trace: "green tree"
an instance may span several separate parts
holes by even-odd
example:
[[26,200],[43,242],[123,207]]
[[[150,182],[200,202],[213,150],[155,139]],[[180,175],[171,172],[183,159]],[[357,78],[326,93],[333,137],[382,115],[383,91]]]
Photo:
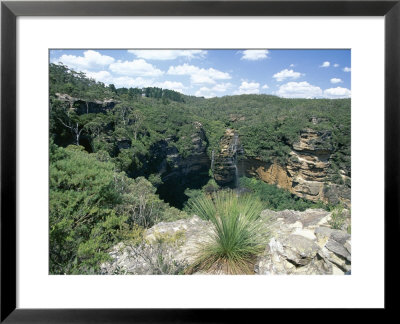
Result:
[[116,95],[117,91],[117,90],[114,84],[109,84],[109,86],[108,86],[111,92],[115,93]]
[[74,146],[63,149],[51,144],[50,161],[50,213],[49,217],[50,245],[50,273],[58,274],[67,273],[84,273],[96,271],[99,262],[107,259],[106,249],[123,238],[123,234],[127,217],[121,214],[117,215],[114,209],[121,201],[121,195],[115,187],[114,176],[114,166],[110,163],[98,161],[94,155],[86,153],[83,148]]

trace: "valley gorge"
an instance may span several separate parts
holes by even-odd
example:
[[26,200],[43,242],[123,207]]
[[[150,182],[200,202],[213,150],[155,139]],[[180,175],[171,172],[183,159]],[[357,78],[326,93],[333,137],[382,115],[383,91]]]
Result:
[[[186,188],[201,189],[210,179],[214,179],[220,187],[238,188],[239,177],[254,177],[270,184],[275,185],[297,196],[314,202],[318,201],[334,204],[342,203],[345,207],[350,207],[350,186],[351,178],[349,169],[339,170],[340,176],[345,184],[338,184],[331,181],[330,157],[333,152],[331,131],[317,131],[310,128],[301,129],[299,139],[290,146],[290,154],[284,163],[275,161],[265,162],[259,157],[246,155],[246,143],[242,144],[240,132],[231,128],[226,128],[215,149],[210,153],[208,149],[209,143],[206,132],[201,122],[193,121],[188,128],[187,144],[185,148],[186,153],[184,157],[173,144],[180,139],[171,137],[155,142],[150,149],[152,160],[144,159],[142,168],[135,171],[127,170],[132,176],[158,174],[163,182],[157,187],[157,191],[161,198],[175,206],[181,209],[187,198],[184,193]],[[56,94],[58,99],[65,104],[66,109],[72,109],[79,115],[84,115],[88,113],[105,113],[112,110],[118,102],[114,100],[99,101],[101,100],[87,101],[64,94]],[[122,150],[131,148],[132,142],[127,136],[118,136],[107,141],[115,141],[114,155]],[[315,125],[322,121],[312,116],[311,121]]]
[[[246,157],[245,151],[241,145],[233,151],[230,149],[232,145],[237,145],[237,134],[232,130],[228,128],[220,144],[220,150],[216,157],[214,173],[214,178],[218,184],[232,186],[235,182],[238,174],[242,176],[252,177],[256,177],[267,183],[275,185],[290,192],[299,197],[314,201],[321,201],[328,203],[336,204],[340,202],[350,208],[350,189],[349,185],[338,185],[329,181],[329,161],[333,149],[329,144],[330,136],[329,132],[317,132],[311,129],[306,129],[302,131],[298,142],[294,143],[291,149],[290,155],[285,164],[275,162],[269,163],[263,162],[259,157]],[[343,174],[349,174],[349,170],[341,170],[342,177],[349,183],[351,178]],[[237,159],[236,154],[239,154],[239,162],[236,162]]]
[[[247,94],[207,98],[187,95],[171,90],[154,87],[142,88],[116,88],[91,79],[64,66],[50,63],[49,128],[49,221],[50,251],[49,270],[51,274],[326,274],[347,274],[351,269],[351,103],[349,99],[294,99],[262,94]],[[224,243],[231,236],[246,242],[249,252],[242,255],[244,261],[236,265],[219,258],[210,263],[202,257],[211,242]]]

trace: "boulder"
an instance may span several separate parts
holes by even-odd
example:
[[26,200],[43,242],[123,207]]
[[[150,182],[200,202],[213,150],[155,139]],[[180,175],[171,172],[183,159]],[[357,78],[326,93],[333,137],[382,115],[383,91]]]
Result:
[[332,266],[321,259],[318,255],[319,247],[311,240],[298,235],[290,235],[286,237],[276,238],[272,238],[263,256],[260,257],[255,267],[256,272],[261,275],[295,274],[328,274],[332,273]]
[[351,261],[351,255],[348,251],[343,245],[339,243],[334,240],[329,240],[325,245],[326,248],[330,251],[335,253],[336,255],[346,259],[349,261]]
[[350,234],[340,230],[330,228],[328,221],[330,217],[330,213],[321,209],[309,209],[303,212],[287,210],[277,212],[268,210],[262,211],[262,217],[270,217],[273,222],[271,226],[272,236],[265,251],[257,260],[255,267],[255,271],[259,274],[267,274],[271,275],[282,274],[343,274],[351,269],[351,238]]

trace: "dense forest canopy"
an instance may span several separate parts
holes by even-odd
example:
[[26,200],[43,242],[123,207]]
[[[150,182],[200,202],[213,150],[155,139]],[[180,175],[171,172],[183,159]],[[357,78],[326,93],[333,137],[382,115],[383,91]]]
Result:
[[[165,180],[162,173],[173,169],[177,160],[171,160],[171,155],[184,159],[193,154],[193,133],[198,132],[197,125],[201,125],[205,138],[206,152],[211,161],[213,152],[218,150],[221,138],[229,127],[238,133],[246,157],[253,157],[268,163],[274,162],[284,164],[289,157],[291,147],[299,138],[301,130],[308,128],[331,132],[330,144],[333,148],[330,163],[332,183],[344,183],[338,171],[347,170],[350,177],[350,99],[286,99],[268,95],[251,95],[229,96],[208,99],[184,95],[175,91],[153,87],[145,88],[119,88],[90,79],[83,73],[74,71],[61,64],[49,64],[50,156],[50,273],[96,273],[99,263],[107,259],[106,250],[121,240],[140,238],[141,230],[163,220],[172,220],[186,217],[188,209],[182,211],[172,207],[158,196]],[[320,205],[296,197],[275,187],[243,177],[241,184],[259,195],[266,207],[279,210],[290,208],[302,210],[306,208]],[[187,200],[208,192],[218,190],[218,186],[208,172],[200,185],[183,188]]]

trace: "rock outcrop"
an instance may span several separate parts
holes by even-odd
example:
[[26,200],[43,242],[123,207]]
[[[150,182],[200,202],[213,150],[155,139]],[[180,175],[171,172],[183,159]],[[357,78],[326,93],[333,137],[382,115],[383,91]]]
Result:
[[310,129],[307,129],[301,132],[299,141],[293,144],[293,148],[291,152],[291,156],[288,161],[287,166],[288,174],[292,180],[291,192],[292,192],[301,197],[311,200],[323,200],[323,192],[324,184],[327,180],[328,170],[330,165],[329,158],[333,150],[331,143],[331,132],[317,132]]
[[330,213],[321,209],[309,209],[303,212],[291,211],[287,210],[279,212],[269,211],[270,210],[263,211],[262,216],[268,218],[272,219],[272,237],[267,246],[263,255],[259,257],[256,266],[256,272],[260,274],[270,275],[285,274],[344,274],[351,269],[351,235],[342,230],[333,229],[329,227]]
[[285,189],[298,196],[313,201],[322,201],[335,204],[342,202],[345,206],[350,207],[350,188],[347,186],[330,183],[330,159],[333,149],[331,142],[331,132],[325,131],[317,131],[310,129],[306,129],[301,132],[299,141],[293,144],[290,156],[285,165],[281,165],[276,163],[266,163],[256,159],[248,159],[244,161],[244,165],[245,173],[249,176],[255,176],[268,183],[273,184]]
[[158,164],[156,172],[160,174],[164,185],[159,187],[158,192],[162,198],[170,202],[178,199],[176,206],[180,207],[187,197],[181,197],[186,188],[200,188],[206,184],[209,179],[208,172],[211,164],[211,160],[207,154],[207,148],[208,144],[202,124],[198,122],[194,122],[192,131],[187,149],[189,153],[186,157],[183,157],[175,146],[170,145],[171,139],[166,139],[154,153],[154,156],[163,156]]
[[188,148],[189,154],[183,158],[175,147],[170,148],[166,153],[166,158],[168,166],[164,162],[160,167],[160,171],[163,175],[163,181],[168,181],[169,178],[180,176],[185,177],[191,173],[208,172],[211,162],[207,154],[207,143],[205,133],[202,124],[196,121],[193,125],[193,130],[190,136],[190,143]]
[[74,110],[78,115],[89,113],[104,113],[113,108],[118,102],[112,99],[108,99],[103,101],[97,100],[87,100],[73,97],[69,95],[65,94],[56,93],[56,99],[64,103],[68,109]]
[[118,243],[109,253],[113,261],[102,264],[101,269],[101,274],[178,274],[188,265],[194,261],[196,257],[196,252],[200,245],[208,240],[213,227],[210,223],[202,220],[197,215],[189,219],[180,220],[173,222],[162,222],[155,225],[144,233],[144,242],[140,244]]
[[286,190],[291,191],[292,184],[292,180],[290,176],[287,171],[286,166],[282,166],[276,163],[268,163],[256,158],[247,158],[241,163],[242,171],[246,176],[251,177],[255,177],[262,180],[267,183],[276,185],[281,188]]
[[[261,213],[260,226],[269,226],[271,234],[269,241],[265,242],[266,246],[264,253],[257,258],[254,267],[254,273],[261,275],[317,274],[321,275],[344,274],[351,270],[351,235],[345,231],[330,228],[329,223],[332,214],[322,209],[309,209],[303,212],[286,210],[277,212],[266,210]],[[213,233],[213,225],[209,222],[202,220],[196,216],[192,218],[170,222],[164,222],[157,224],[145,232],[143,242],[139,244],[120,243],[109,251],[112,261],[102,264],[101,268],[102,274],[175,274],[182,273],[187,266],[193,263],[201,246],[210,240]]]
[[234,187],[238,176],[238,164],[237,166],[238,155],[243,154],[243,150],[238,134],[232,129],[227,129],[224,135],[220,140],[219,151],[215,153],[215,158],[213,166],[213,170],[214,178],[217,183],[222,186],[229,186]]

